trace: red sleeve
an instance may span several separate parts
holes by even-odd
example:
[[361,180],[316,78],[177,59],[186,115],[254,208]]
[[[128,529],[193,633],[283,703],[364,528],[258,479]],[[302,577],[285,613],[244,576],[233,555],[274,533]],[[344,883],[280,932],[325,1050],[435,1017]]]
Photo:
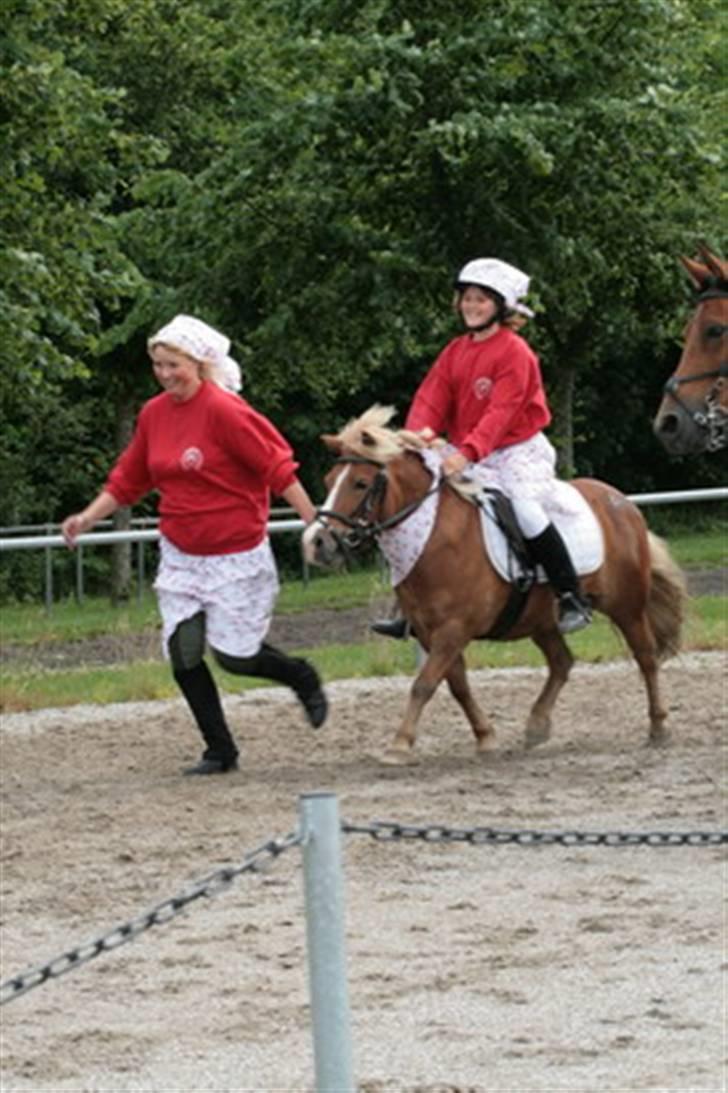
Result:
[[233,456],[248,466],[268,487],[272,493],[279,496],[294,482],[299,465],[288,442],[270,421],[240,397],[230,398],[231,413],[225,415],[226,446]]
[[405,428],[414,432],[428,426],[434,433],[441,435],[447,432],[449,409],[451,398],[451,386],[448,368],[448,346],[444,349],[430,369],[416,391],[405,422]]
[[104,488],[115,498],[120,505],[132,505],[148,492],[154,488],[148,469],[148,457],[146,424],[146,415],[143,407],[139,416],[132,439],[117,460],[109,474]]

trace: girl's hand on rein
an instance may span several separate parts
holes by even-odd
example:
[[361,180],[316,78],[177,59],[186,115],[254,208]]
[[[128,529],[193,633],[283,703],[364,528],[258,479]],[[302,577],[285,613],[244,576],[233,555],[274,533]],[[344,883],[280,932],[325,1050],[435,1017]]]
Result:
[[442,467],[443,474],[447,477],[453,477],[461,474],[468,464],[467,458],[461,452],[452,452],[443,460]]

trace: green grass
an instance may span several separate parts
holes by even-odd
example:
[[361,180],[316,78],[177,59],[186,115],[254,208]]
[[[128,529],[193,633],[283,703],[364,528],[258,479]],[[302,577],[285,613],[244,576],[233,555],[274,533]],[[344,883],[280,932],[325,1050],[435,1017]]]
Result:
[[[164,698],[178,695],[167,665],[156,660],[110,667],[43,670],[9,667],[0,671],[0,707],[7,710],[30,709],[87,702],[102,703]],[[107,598],[89,598],[80,606],[72,599],[55,604],[49,614],[41,605],[11,605],[0,608],[0,629],[3,642],[34,644],[61,642],[113,633],[116,638],[148,632],[152,648],[159,625],[155,597],[150,590],[139,603],[135,600],[122,607],[112,608]],[[301,579],[284,581],[277,606],[278,615],[325,608],[342,609],[387,604],[392,596],[381,568],[375,562],[370,570],[328,574],[317,571],[305,585]],[[416,645],[376,639],[359,644],[329,645],[298,651],[311,656],[327,680],[412,674],[416,664]],[[728,647],[726,602],[723,597],[701,597],[691,601],[684,643],[686,649],[724,649]],[[692,533],[685,531],[667,538],[673,556],[685,568],[714,569],[728,564],[728,537],[722,527]],[[542,656],[529,640],[510,643],[472,643],[466,655],[470,667],[541,666]],[[568,640],[577,658],[596,663],[626,655],[621,639],[607,621],[598,616],[592,626]],[[216,673],[222,689],[231,692],[261,684]]]
[[[72,705],[80,702],[99,703],[138,701],[178,697],[168,666],[156,660],[110,667],[51,670],[16,669],[0,672],[1,707],[8,711]],[[380,637],[364,643],[320,646],[312,650],[297,650],[313,660],[326,680],[381,677],[414,674],[417,661],[416,645],[412,642],[393,642]],[[684,649],[689,650],[728,649],[728,618],[724,599],[717,597],[700,597],[691,601],[684,637]],[[469,668],[540,667],[544,661],[537,648],[528,640],[507,643],[473,642],[466,653]],[[569,645],[579,661],[597,663],[629,656],[619,635],[606,619],[598,615],[591,627],[569,638]],[[269,684],[228,676],[213,665],[213,670],[224,694]]]
[[[147,590],[139,603],[136,598],[119,607],[111,607],[108,597],[87,597],[80,606],[73,597],[54,603],[50,613],[40,604],[13,604],[0,607],[0,633],[3,642],[32,643],[75,640],[110,633],[121,635],[138,633],[158,626],[158,611],[154,592]],[[277,613],[299,613],[319,608],[346,609],[369,604],[374,597],[388,597],[389,589],[378,568],[354,573],[315,574],[306,584],[300,579],[283,582],[276,608]]]
[[678,535],[664,537],[676,562],[685,568],[702,569],[720,568],[728,565],[728,528],[718,528],[698,533],[684,532]]

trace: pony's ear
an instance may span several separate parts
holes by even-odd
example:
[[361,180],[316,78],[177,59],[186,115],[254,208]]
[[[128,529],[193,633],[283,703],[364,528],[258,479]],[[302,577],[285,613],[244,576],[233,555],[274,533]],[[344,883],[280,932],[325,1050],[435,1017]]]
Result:
[[688,273],[695,288],[701,289],[710,276],[710,270],[705,266],[693,259],[681,255],[680,261]]
[[698,247],[701,256],[712,275],[721,281],[728,280],[728,262],[722,260],[712,253],[705,243],[701,243]]
[[336,455],[340,455],[342,450],[342,445],[338,436],[330,434],[322,434],[320,438],[329,451]]

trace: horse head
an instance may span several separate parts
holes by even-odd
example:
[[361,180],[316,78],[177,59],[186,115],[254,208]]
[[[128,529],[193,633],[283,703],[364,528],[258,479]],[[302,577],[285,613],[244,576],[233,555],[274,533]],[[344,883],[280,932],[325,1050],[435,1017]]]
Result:
[[670,454],[693,454],[722,448],[728,439],[728,353],[725,340],[728,333],[728,263],[701,246],[700,251],[702,261],[685,257],[681,261],[691,280],[696,293],[696,307],[686,329],[682,355],[675,371],[665,385],[664,395],[653,424],[654,433]]
[[[358,418],[352,420],[337,434],[324,434],[321,439],[335,458],[334,465],[324,479],[327,496],[315,519],[304,532],[302,542],[305,559],[311,564],[326,566],[342,565],[351,551],[376,540],[379,534],[414,510],[427,492],[421,481],[430,477],[419,460],[412,462],[403,457],[426,446],[420,437],[404,430],[396,431],[387,427],[395,412],[394,408],[375,405]],[[396,460],[399,474],[392,474],[392,467]]]

